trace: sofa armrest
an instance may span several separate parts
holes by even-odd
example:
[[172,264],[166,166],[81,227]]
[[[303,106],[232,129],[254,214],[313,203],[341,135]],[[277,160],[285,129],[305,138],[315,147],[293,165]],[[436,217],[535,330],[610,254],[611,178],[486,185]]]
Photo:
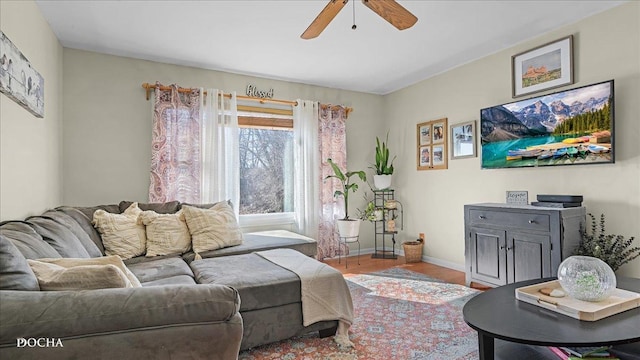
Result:
[[4,290],[0,291],[0,346],[15,346],[17,338],[73,338],[107,333],[199,324],[226,322],[237,316],[240,305],[240,299],[236,290],[231,287],[209,284],[175,285],[152,287],[70,291],[18,291]]

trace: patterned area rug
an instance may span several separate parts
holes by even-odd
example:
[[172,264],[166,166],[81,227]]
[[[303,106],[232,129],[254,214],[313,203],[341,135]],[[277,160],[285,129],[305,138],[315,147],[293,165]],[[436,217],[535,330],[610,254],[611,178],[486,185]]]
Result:
[[462,317],[462,306],[479,291],[455,284],[451,284],[414,272],[399,268],[394,268],[375,273],[356,275],[345,275],[353,298],[356,319],[350,329],[350,338],[356,347],[349,349],[340,349],[331,337],[320,339],[315,333],[259,347],[240,353],[239,359],[246,360],[279,359],[289,360],[300,359],[308,360],[315,359],[331,360],[338,359],[385,360],[390,359],[413,360],[431,359],[436,360],[477,359],[477,333],[466,325]]

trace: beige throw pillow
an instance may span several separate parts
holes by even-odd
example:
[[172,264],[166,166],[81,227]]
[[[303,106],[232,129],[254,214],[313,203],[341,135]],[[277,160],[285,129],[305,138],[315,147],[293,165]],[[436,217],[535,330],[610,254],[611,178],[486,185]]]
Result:
[[181,210],[174,214],[159,214],[153,211],[143,211],[139,218],[146,227],[146,233],[147,241],[146,256],[149,257],[179,253],[186,253],[191,247],[191,237],[185,219],[183,211]]
[[105,265],[85,265],[67,268],[54,264],[27,259],[27,260],[37,279],[41,290],[46,291],[79,290],[132,287],[131,283],[122,271],[116,266],[111,264]]
[[112,256],[105,256],[93,258],[49,258],[39,259],[36,261],[54,264],[66,268],[70,268],[88,265],[113,265],[122,271],[130,282],[132,287],[140,287],[142,286],[138,279],[126,266],[119,256],[114,255]]
[[186,221],[192,240],[192,247],[197,259],[199,257],[198,253],[241,244],[243,240],[242,233],[235,217],[233,209],[225,202],[216,203],[211,209],[201,209],[189,206],[183,206],[182,210],[184,213]]
[[144,254],[146,249],[146,237],[145,226],[137,220],[142,212],[138,207],[138,203],[134,203],[121,214],[109,213],[100,209],[95,211],[93,218],[93,224],[101,234],[106,255],[118,255],[124,260]]

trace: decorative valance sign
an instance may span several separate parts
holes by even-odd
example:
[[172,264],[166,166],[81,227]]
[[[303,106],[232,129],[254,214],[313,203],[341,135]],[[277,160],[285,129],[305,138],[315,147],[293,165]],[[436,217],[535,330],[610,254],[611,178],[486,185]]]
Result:
[[267,99],[272,99],[274,95],[274,90],[275,89],[271,88],[267,91],[263,90],[259,90],[255,85],[251,84],[248,84],[246,90],[246,95],[250,97],[253,97]]
[[6,36],[1,30],[0,32],[0,91],[39,118],[43,118],[44,114],[44,78],[34,69],[26,58],[10,40]]

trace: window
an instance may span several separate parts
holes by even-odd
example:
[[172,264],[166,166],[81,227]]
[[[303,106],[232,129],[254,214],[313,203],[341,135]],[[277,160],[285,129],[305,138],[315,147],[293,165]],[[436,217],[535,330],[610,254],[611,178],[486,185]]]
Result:
[[239,211],[240,215],[276,214],[293,213],[294,192],[293,185],[293,137],[292,120],[275,117],[269,114],[260,114],[268,117],[261,117],[256,114],[249,116],[239,116],[239,122],[240,198]]

